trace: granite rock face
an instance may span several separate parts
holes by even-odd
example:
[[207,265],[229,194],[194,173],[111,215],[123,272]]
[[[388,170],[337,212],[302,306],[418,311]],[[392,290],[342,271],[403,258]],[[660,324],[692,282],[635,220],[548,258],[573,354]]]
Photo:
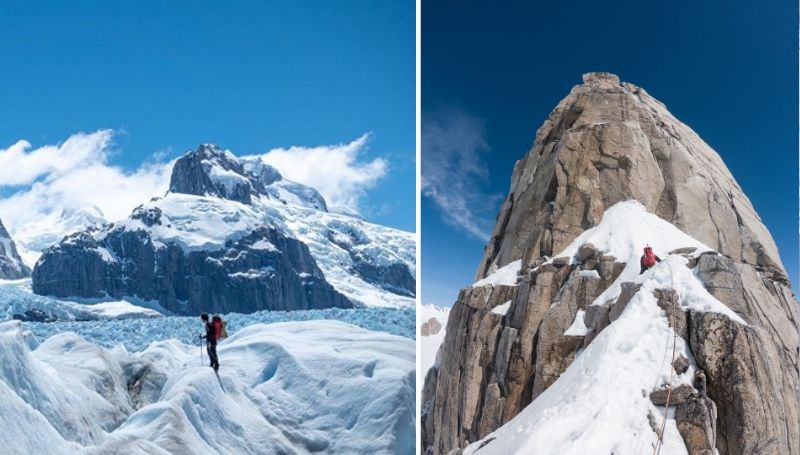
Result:
[[[531,151],[515,165],[509,194],[500,209],[494,230],[475,276],[476,281],[521,258],[518,286],[484,286],[462,289],[451,311],[437,366],[426,376],[422,396],[422,444],[428,454],[441,455],[467,446],[507,423],[558,379],[574,360],[576,353],[617,318],[640,288],[633,283],[623,283],[618,298],[590,306],[618,277],[625,265],[586,243],[573,258],[549,261],[584,231],[597,225],[606,209],[618,202],[635,199],[656,215],[720,253],[695,256],[687,262],[708,292],[744,319],[746,326],[717,313],[679,312],[670,327],[688,343],[694,361],[707,378],[707,390],[680,389],[678,409],[680,431],[690,454],[713,453],[714,445],[721,455],[800,453],[800,351],[798,303],[791,290],[774,241],[718,154],[642,89],[607,73],[590,73],[556,107],[538,131]],[[567,328],[583,310],[585,331],[571,335]],[[675,296],[668,290],[656,291],[657,304],[665,309]],[[504,316],[490,311],[510,299],[512,303]],[[674,368],[686,371],[689,359],[679,360]],[[691,248],[670,252],[688,257]]]
[[15,243],[0,220],[0,279],[20,279],[30,276],[31,270],[22,260],[17,250]]
[[510,189],[475,277],[483,277],[505,264],[521,258],[526,265],[540,256],[551,256],[566,247],[576,236],[597,223],[606,209],[620,201],[636,199],[649,210],[693,237],[736,261],[758,267],[772,279],[785,283],[787,279],[774,242],[747,198],[718,155],[693,131],[670,114],[664,105],[638,87],[628,83],[620,83],[618,77],[604,73],[584,74],[584,84],[574,87],[568,96],[560,102],[537,132],[533,148],[515,166]]

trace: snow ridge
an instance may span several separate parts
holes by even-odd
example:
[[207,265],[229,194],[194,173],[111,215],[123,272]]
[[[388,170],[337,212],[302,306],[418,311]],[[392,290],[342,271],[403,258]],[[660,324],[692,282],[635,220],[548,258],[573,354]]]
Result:
[[[709,294],[687,264],[688,259],[681,254],[667,254],[678,248],[693,247],[692,256],[717,253],[646,210],[643,205],[635,201],[620,202],[608,209],[599,225],[586,231],[557,256],[574,259],[583,244],[591,243],[600,251],[626,263],[625,269],[612,285],[592,303],[598,305],[619,297],[622,282],[633,282],[642,285],[618,318],[602,330],[555,382],[509,422],[464,450],[464,455],[477,453],[482,455],[520,453],[563,454],[608,453],[631,454],[648,452],[657,440],[651,427],[647,415],[661,416],[664,408],[653,405],[648,393],[668,382],[673,334],[664,311],[658,306],[654,291],[661,289],[674,289],[683,310],[720,313],[741,324],[746,324],[737,314]],[[667,455],[686,454],[686,447],[677,430],[674,415],[669,414],[661,453]],[[690,368],[683,373],[674,376],[672,385],[691,384],[696,367],[693,357],[682,338],[677,337],[677,352],[690,360]],[[639,276],[639,261],[642,246],[650,243],[663,261]],[[584,311],[580,310],[565,335],[582,336],[588,331],[583,321]]]

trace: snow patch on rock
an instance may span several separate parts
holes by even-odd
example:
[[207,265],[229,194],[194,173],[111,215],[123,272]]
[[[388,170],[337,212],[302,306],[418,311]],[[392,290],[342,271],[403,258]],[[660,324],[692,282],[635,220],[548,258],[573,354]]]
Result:
[[495,286],[500,285],[515,286],[517,281],[517,276],[521,268],[522,259],[519,259],[508,264],[500,268],[490,275],[472,284],[472,287],[477,287],[489,285]]
[[510,300],[506,302],[497,306],[491,310],[492,313],[500,315],[505,316],[510,308],[511,302],[512,304],[512,300]]

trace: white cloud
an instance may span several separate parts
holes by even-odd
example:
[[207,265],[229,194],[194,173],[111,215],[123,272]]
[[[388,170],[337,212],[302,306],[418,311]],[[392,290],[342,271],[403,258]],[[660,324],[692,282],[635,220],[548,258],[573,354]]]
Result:
[[338,206],[357,211],[362,198],[370,188],[374,187],[378,180],[386,175],[388,163],[384,158],[377,158],[367,161],[359,161],[360,155],[366,148],[371,134],[366,134],[347,144],[311,147],[294,146],[287,149],[280,148],[271,150],[261,156],[264,161],[278,169],[284,177],[316,188],[325,198],[329,206],[334,207]]
[[488,169],[481,155],[490,150],[485,138],[485,128],[482,120],[456,109],[449,109],[424,115],[422,126],[422,192],[424,196],[431,199],[441,211],[443,220],[472,237],[484,241],[490,238],[497,203],[503,196],[488,192]]
[[29,184],[43,175],[60,175],[87,164],[103,161],[106,151],[110,145],[113,132],[107,129],[88,134],[80,133],[72,136],[61,145],[48,145],[30,151],[32,145],[27,141],[21,140],[7,149],[0,150],[0,186]]
[[109,156],[113,151],[113,130],[101,130],[90,134],[80,133],[73,135],[61,144],[43,146],[35,149],[26,141],[20,141],[6,149],[0,150],[0,190],[9,196],[0,199],[0,217],[14,237],[24,243],[42,235],[46,235],[53,226],[47,223],[56,223],[62,212],[89,210],[96,214],[94,208],[99,209],[107,220],[112,221],[127,217],[133,208],[154,196],[161,196],[167,191],[172,163],[148,162],[132,172],[108,163]]

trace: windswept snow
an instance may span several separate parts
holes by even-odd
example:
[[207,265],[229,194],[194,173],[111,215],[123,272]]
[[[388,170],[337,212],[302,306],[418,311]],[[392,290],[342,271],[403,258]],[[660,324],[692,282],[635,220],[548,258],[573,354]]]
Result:
[[583,270],[579,272],[579,276],[587,278],[596,279],[600,279],[600,276],[597,270]]
[[[649,392],[667,382],[670,365],[672,333],[662,310],[657,306],[655,298],[647,289],[636,294],[620,317],[597,336],[555,383],[510,421],[482,440],[471,445],[464,451],[465,455],[504,455],[518,453],[533,453],[546,455],[625,454],[638,454],[649,453],[657,438],[649,424],[648,413],[652,413],[659,423],[663,411],[649,401]],[[667,420],[662,455],[682,455],[687,453],[673,418]],[[691,366],[685,374],[673,378],[676,384],[689,383],[695,369]],[[688,358],[692,358],[682,339],[678,338],[678,351]]]
[[265,239],[261,239],[254,243],[249,247],[252,249],[265,250],[275,252],[280,252],[275,245]]
[[145,351],[132,354],[122,347],[107,350],[70,333],[57,334],[37,347],[19,321],[0,323],[0,351],[4,356],[0,368],[0,423],[3,428],[6,452],[14,453],[155,454],[178,453],[257,454],[362,453],[414,454],[415,348],[412,340],[332,321],[294,322],[250,325],[237,331],[218,345],[221,367],[218,378],[209,367],[200,365],[199,347],[170,340],[154,343]]
[[[687,259],[679,255],[667,255],[671,251],[686,247],[697,248],[691,255],[695,257],[705,253],[714,254],[713,250],[680,230],[668,222],[651,213],[638,201],[632,200],[615,204],[605,212],[599,225],[584,232],[556,257],[575,257],[580,247],[586,243],[591,243],[605,255],[614,256],[618,262],[626,262],[626,267],[616,281],[594,301],[592,305],[600,305],[619,296],[622,282],[651,282],[665,289],[674,287],[679,294],[681,304],[684,308],[700,311],[721,313],[744,325],[744,321],[731,310],[708,293],[692,271],[686,267]],[[640,260],[644,246],[649,245],[653,247],[655,252],[663,261],[640,276]]]
[[106,223],[104,215],[100,209],[95,206],[89,205],[81,207],[70,207],[54,210],[44,215],[17,225],[9,226],[21,257],[29,267],[33,268],[35,264],[45,249],[56,244],[69,234],[92,227],[99,227]]
[[646,245],[652,246],[655,253],[663,259],[669,251],[684,247],[696,247],[695,256],[713,250],[680,230],[665,220],[651,213],[638,201],[630,200],[615,204],[605,212],[599,225],[586,231],[579,236],[565,249],[554,257],[575,257],[580,247],[586,243],[591,243],[604,254],[615,256],[618,261],[627,262],[638,276],[640,258]]
[[209,160],[202,160],[202,164],[211,181],[219,188],[223,189],[226,196],[232,196],[239,187],[244,187],[249,193],[250,187],[250,182],[243,176],[231,170],[227,170],[217,163]]
[[512,262],[500,268],[490,275],[474,283],[471,287],[478,287],[488,285],[503,285],[512,286],[516,285],[517,280],[517,276],[521,268],[522,259]]
[[414,307],[416,302],[414,297],[399,294],[377,284],[368,282],[353,271],[356,265],[353,255],[359,255],[376,266],[388,266],[394,264],[401,264],[407,267],[411,276],[416,276],[416,237],[413,233],[374,224],[346,215],[321,211],[300,205],[288,205],[278,200],[259,198],[256,204],[275,213],[283,231],[306,244],[329,283],[337,290],[353,301],[367,306],[380,307]]
[[258,227],[265,225],[271,226],[268,215],[259,211],[248,205],[221,198],[174,193],[169,193],[163,198],[153,200],[143,205],[144,210],[158,208],[162,212],[161,223],[153,226],[147,226],[138,219],[125,219],[93,234],[98,239],[104,238],[108,231],[117,226],[122,226],[129,230],[143,230],[148,232],[154,241],[164,243],[174,243],[187,252],[202,250],[209,251],[223,249],[227,241],[236,241]]

